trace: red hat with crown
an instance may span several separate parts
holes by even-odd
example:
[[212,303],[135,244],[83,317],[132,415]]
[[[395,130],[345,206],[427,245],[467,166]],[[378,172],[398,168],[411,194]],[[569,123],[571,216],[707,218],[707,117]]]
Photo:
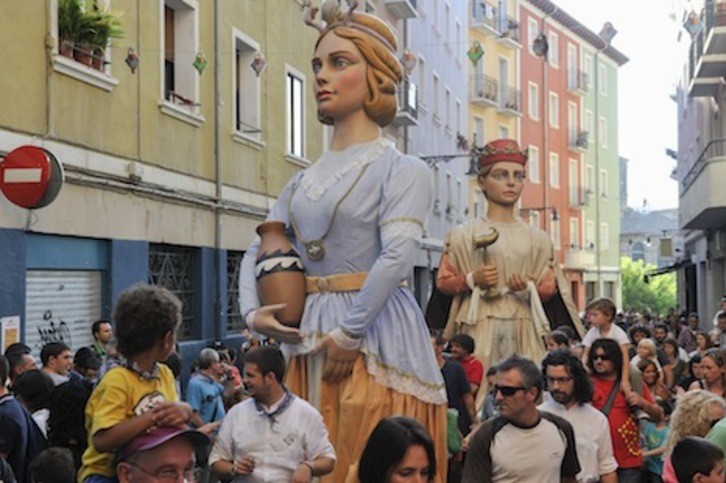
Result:
[[516,140],[510,139],[499,139],[490,142],[482,148],[482,153],[479,158],[478,163],[479,168],[481,169],[499,162],[512,162],[525,165],[528,158],[528,149],[520,149]]

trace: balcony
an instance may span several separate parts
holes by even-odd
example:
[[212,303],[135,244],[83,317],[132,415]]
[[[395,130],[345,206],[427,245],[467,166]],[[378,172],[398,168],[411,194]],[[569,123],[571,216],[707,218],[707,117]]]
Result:
[[472,102],[487,107],[499,107],[499,84],[497,80],[484,74],[483,73],[471,75],[471,81],[469,85],[470,94],[469,95],[470,102]]
[[575,245],[570,245],[565,252],[564,261],[564,268],[571,270],[586,270],[595,266],[595,252],[592,250],[587,250]]
[[571,185],[569,192],[569,208],[579,210],[584,208],[589,205],[589,197],[586,193],[585,190],[576,186],[572,187]]
[[398,109],[395,117],[393,121],[394,126],[400,127],[403,126],[413,126],[418,125],[418,114],[417,91],[417,86],[407,78],[399,87],[398,92]]
[[587,131],[580,131],[574,130],[569,133],[569,139],[568,144],[571,151],[582,153],[586,152],[588,148],[589,134]]
[[723,181],[726,177],[726,139],[712,140],[706,147],[691,168],[681,180],[679,208],[679,226],[685,229],[712,229],[723,225],[726,218],[726,191],[723,187]]
[[500,93],[500,101],[498,111],[500,114],[511,117],[522,117],[521,106],[521,95],[519,90],[512,87],[502,86]]
[[588,79],[587,74],[583,72],[578,69],[568,71],[568,91],[575,95],[582,96],[586,94],[588,90]]
[[417,8],[417,0],[385,0],[385,4],[389,11],[398,19],[418,18]]
[[501,15],[498,20],[498,26],[499,34],[496,38],[497,43],[509,49],[517,49],[521,48],[519,25],[517,21],[512,17],[504,15]]
[[720,78],[726,75],[726,2],[719,1],[708,4],[704,10],[705,16],[704,29],[694,37],[690,47],[689,58],[689,94],[696,97],[711,96],[715,94]]
[[487,2],[477,0],[471,1],[471,18],[470,16],[471,27],[476,29],[481,33],[487,36],[498,36],[500,33],[498,29],[498,22],[497,7]]

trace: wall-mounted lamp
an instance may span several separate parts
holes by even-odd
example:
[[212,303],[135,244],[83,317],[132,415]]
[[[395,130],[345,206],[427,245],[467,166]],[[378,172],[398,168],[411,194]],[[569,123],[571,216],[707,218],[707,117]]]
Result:
[[[440,155],[422,156],[419,158],[426,162],[428,166],[432,168],[440,163],[446,163],[456,159],[469,158],[469,168],[466,174],[469,176],[477,176],[479,172],[478,161],[482,153],[482,149],[476,145],[476,135],[468,152],[468,153],[445,155]],[[461,141],[457,141],[461,145]]]
[[548,42],[546,36],[544,32],[540,32],[534,40],[533,42],[532,49],[536,56],[541,57],[546,57],[548,50]]

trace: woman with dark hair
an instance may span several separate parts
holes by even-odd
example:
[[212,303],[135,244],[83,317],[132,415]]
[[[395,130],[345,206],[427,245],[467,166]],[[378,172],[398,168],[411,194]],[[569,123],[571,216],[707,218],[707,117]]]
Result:
[[32,369],[19,375],[15,380],[13,387],[13,391],[18,399],[28,410],[45,437],[48,438],[48,421],[50,414],[51,395],[55,386],[52,379],[43,371],[39,369]]
[[546,346],[548,351],[552,351],[560,348],[569,349],[570,348],[568,336],[563,332],[559,330],[554,330],[548,334],[546,342]]
[[358,474],[360,483],[372,483],[433,482],[437,470],[434,445],[430,436],[422,425],[412,418],[398,416],[384,419],[380,421],[371,434],[364,449],[359,463]]
[[701,381],[694,381],[690,386],[689,390],[701,389],[702,388],[720,397],[726,397],[726,370],[723,353],[717,348],[713,348],[706,351],[702,358],[703,378]]

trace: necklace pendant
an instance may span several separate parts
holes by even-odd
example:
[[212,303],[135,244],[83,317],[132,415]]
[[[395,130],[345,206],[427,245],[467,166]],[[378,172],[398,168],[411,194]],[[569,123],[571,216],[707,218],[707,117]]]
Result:
[[306,252],[309,259],[314,261],[318,261],[322,259],[325,254],[325,250],[323,240],[317,239],[319,240],[313,240],[305,243]]

